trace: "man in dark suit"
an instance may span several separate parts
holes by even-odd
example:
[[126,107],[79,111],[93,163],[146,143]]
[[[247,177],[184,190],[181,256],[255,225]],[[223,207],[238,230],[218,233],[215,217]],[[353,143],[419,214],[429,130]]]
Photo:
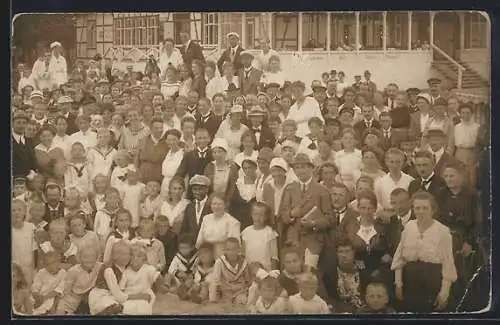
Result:
[[397,147],[397,145],[395,137],[393,137],[392,130],[392,119],[389,113],[387,112],[382,112],[379,117],[379,122],[381,127],[380,129],[382,136],[380,139],[380,144],[383,150],[386,151],[390,148],[393,147]]
[[446,185],[443,179],[434,172],[435,164],[434,159],[431,153],[427,151],[420,151],[416,153],[414,158],[416,170],[418,174],[418,178],[414,179],[409,185],[408,190],[410,197],[416,192],[420,190],[426,191],[430,193],[436,198],[437,196],[442,190]]
[[182,161],[177,171],[177,175],[183,178],[187,175],[190,178],[197,174],[203,176],[205,168],[209,162],[211,162],[213,159],[211,152],[208,145],[212,141],[209,132],[205,129],[200,128],[196,131],[195,136],[195,146],[194,150],[185,153]]
[[197,174],[191,178],[189,182],[190,188],[194,198],[186,207],[183,220],[181,227],[180,234],[188,234],[195,238],[197,238],[204,216],[211,213],[210,203],[208,197],[208,193],[210,184],[210,180],[206,176]]
[[67,129],[66,134],[70,135],[79,131],[78,127],[76,123],[76,114],[73,113],[71,107],[72,109],[73,99],[69,96],[64,95],[60,97],[59,97],[57,101],[57,107],[61,113],[66,119],[67,125]]
[[31,170],[36,170],[36,164],[33,149],[34,145],[31,139],[26,138],[24,135],[29,119],[28,115],[23,110],[16,110],[13,119],[12,142],[12,173],[14,177],[24,177],[28,175]]
[[264,147],[268,147],[274,149],[276,144],[276,140],[274,134],[270,128],[263,125],[264,119],[266,113],[258,106],[253,106],[248,113],[249,123],[249,127],[256,137],[258,150]]
[[452,155],[448,154],[445,150],[446,137],[444,133],[441,129],[430,129],[427,133],[427,140],[429,144],[429,151],[434,157],[434,161],[436,162],[435,169],[435,173],[442,176],[442,169],[448,162],[456,160]]
[[183,44],[180,49],[183,60],[190,71],[191,69],[191,65],[192,61],[196,59],[205,62],[205,58],[204,58],[201,46],[197,42],[190,39],[190,34],[186,31],[182,31],[179,36],[182,43]]
[[374,110],[373,106],[368,105],[361,108],[364,119],[354,124],[354,130],[356,131],[357,135],[359,141],[362,141],[362,137],[365,133],[366,130],[371,129],[375,129],[380,130],[381,126],[379,122],[374,118]]
[[399,89],[398,85],[394,83],[390,83],[385,90],[386,99],[385,101],[385,105],[390,109],[392,109],[396,107],[396,97],[399,90]]
[[214,114],[210,109],[210,100],[206,98],[201,98],[198,102],[198,110],[195,116],[196,122],[196,127],[197,129],[201,128],[206,129],[209,133],[211,138],[213,139],[219,127],[221,121],[216,118]]
[[45,196],[47,201],[46,206],[46,211],[44,219],[47,223],[49,223],[55,220],[64,218],[64,204],[65,203],[61,202],[62,196],[61,189],[59,185],[53,182],[48,182],[45,188]]
[[223,52],[221,56],[217,62],[217,66],[219,70],[220,75],[223,75],[223,66],[224,62],[228,61],[232,63],[236,75],[237,75],[242,66],[240,55],[243,50],[244,50],[239,44],[240,39],[238,34],[234,32],[227,33],[227,38],[229,43],[229,47]]
[[240,84],[240,89],[244,95],[251,94],[257,94],[262,74],[262,71],[253,67],[252,62],[254,58],[253,54],[245,50],[240,53],[240,58],[243,66],[239,69],[238,73]]

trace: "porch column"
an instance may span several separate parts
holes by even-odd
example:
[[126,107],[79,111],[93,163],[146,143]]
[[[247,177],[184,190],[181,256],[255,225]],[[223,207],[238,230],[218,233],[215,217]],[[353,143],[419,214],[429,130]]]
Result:
[[411,50],[412,48],[411,44],[412,38],[412,11],[409,11],[408,14],[408,50]]
[[429,29],[430,33],[429,44],[432,46],[434,43],[434,22],[435,12],[430,11],[430,27]]
[[218,14],[217,12],[217,45],[219,52],[222,48],[222,43],[223,45],[222,38],[223,40],[222,27],[223,13],[219,12]]
[[273,14],[274,13],[271,12],[267,13],[268,17],[268,34],[267,36],[270,42],[271,49],[272,48],[274,48],[273,35]]
[[383,16],[383,51],[386,52],[387,48],[387,11],[384,11],[382,12]]
[[356,40],[355,49],[358,54],[359,51],[360,33],[360,22],[359,20],[360,12],[355,12],[356,24]]
[[246,12],[242,12],[241,14],[242,26],[241,40],[241,44],[242,48],[246,48],[246,40],[247,42],[246,31],[247,24],[246,17]]
[[327,12],[327,32],[326,49],[328,51],[330,51],[331,47],[331,12]]
[[460,58],[461,60],[463,56],[463,52],[465,45],[465,15],[462,11],[458,13],[459,17],[459,21],[460,39]]
[[303,43],[302,45],[303,37],[302,35],[303,31],[303,14],[304,13],[300,12],[298,14],[298,52],[301,53],[302,53]]
[[486,33],[485,38],[486,36],[486,41],[485,43],[488,50],[491,48],[491,22],[489,17],[486,13],[482,12],[479,13],[485,18],[486,22]]

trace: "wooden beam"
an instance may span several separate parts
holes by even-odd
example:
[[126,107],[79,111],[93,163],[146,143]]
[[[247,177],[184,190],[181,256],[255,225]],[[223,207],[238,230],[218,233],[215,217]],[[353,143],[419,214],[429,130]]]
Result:
[[408,48],[406,49],[410,50],[412,49],[411,45],[412,37],[412,11],[408,11]]
[[303,14],[304,13],[300,12],[298,14],[298,52],[301,53],[302,53],[303,43],[302,45],[303,39],[303,34],[302,36],[303,30]]

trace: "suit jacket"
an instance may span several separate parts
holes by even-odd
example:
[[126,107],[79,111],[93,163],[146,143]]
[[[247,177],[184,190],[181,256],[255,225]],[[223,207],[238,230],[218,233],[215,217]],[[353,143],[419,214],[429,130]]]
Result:
[[180,51],[185,64],[191,69],[191,64],[193,60],[197,59],[203,61],[201,62],[205,62],[205,60],[201,46],[195,41],[191,40],[189,43],[189,45],[186,50],[185,46],[181,46]]
[[244,95],[249,94],[257,94],[258,90],[258,86],[260,85],[261,75],[262,77],[262,71],[252,67],[252,68],[248,74],[248,79],[247,77],[244,69],[243,67],[239,70],[238,74],[240,83],[240,87],[241,91]]
[[[302,193],[299,182],[293,182],[287,185],[284,190],[280,208],[278,224],[279,233],[282,238],[286,238],[286,240],[294,242],[299,240],[297,232],[316,233],[316,240],[321,241],[328,247],[327,242],[329,238],[328,233],[330,228],[336,224],[332,214],[332,205],[329,192],[325,187],[313,179],[307,187],[305,193]],[[317,207],[322,214],[321,218],[316,219],[316,226],[312,229],[304,229],[300,224],[298,219],[306,215],[313,207]],[[299,217],[296,219],[291,215],[293,210],[297,208]]]
[[396,136],[395,138],[392,130],[389,138],[387,140],[384,135],[382,130],[382,135],[380,139],[380,145],[384,152],[388,150],[388,149],[392,147],[396,147],[397,145]]
[[198,111],[196,115],[195,114],[196,124],[196,128],[203,128],[207,129],[212,139],[213,139],[220,125],[221,121],[216,117],[212,111],[211,111],[207,119],[203,119],[201,114]]
[[233,63],[234,70],[236,76],[242,65],[240,57],[240,53],[245,49],[243,49],[240,44],[236,50],[233,60],[231,60],[231,48],[226,48],[217,62],[217,66],[221,75],[223,75],[223,66],[224,62],[228,61]]
[[177,175],[183,178],[188,174],[189,179],[196,174],[203,175],[205,168],[209,162],[213,160],[211,152],[208,147],[206,154],[204,158],[199,156],[197,149],[185,153],[182,161],[177,171],[176,175]]
[[71,135],[79,131],[76,121],[77,116],[75,114],[71,113],[69,113],[67,120],[66,118],[67,124],[67,132],[65,132],[69,135]]
[[444,152],[440,159],[439,160],[436,164],[435,168],[434,170],[437,175],[442,176],[443,168],[446,164],[450,162],[455,160],[455,158],[451,155],[445,152]]
[[36,162],[33,149],[34,148],[34,144],[32,140],[25,137],[24,136],[25,144],[17,143],[13,136],[11,136],[12,142],[12,173],[14,177],[18,176],[23,177],[27,176],[30,170],[36,170],[37,168]]
[[[258,150],[259,150],[264,147],[268,147],[273,150],[276,144],[276,140],[272,131],[269,127],[261,126],[260,138],[256,140],[258,140],[257,147],[258,145]],[[255,133],[254,131],[251,127],[250,130]]]
[[[390,222],[386,226],[386,238],[389,250],[389,254],[393,257],[399,243],[401,239],[401,235],[404,227],[396,214],[390,217]],[[413,212],[410,212],[410,221],[415,219]]]
[[206,86],[207,84],[206,80],[203,78],[193,78],[192,81],[191,86],[191,90],[192,90],[196,91],[199,95],[200,99],[201,98],[205,97]]
[[198,224],[196,218],[196,208],[195,204],[196,204],[194,200],[187,205],[184,212],[184,216],[183,221],[181,227],[180,234],[190,234],[195,241],[197,237],[204,217],[204,216],[212,213],[210,206],[210,200],[207,200],[202,210],[201,216]]
[[52,222],[53,220],[60,219],[64,218],[64,204],[61,202],[60,202],[55,213],[53,213],[50,211],[48,203],[45,204],[45,213],[44,220],[48,223]]
[[423,190],[428,192],[430,193],[436,198],[442,189],[446,187],[446,184],[444,180],[440,176],[435,173],[431,178],[431,181],[429,186],[426,190],[422,183],[422,179],[421,178],[417,178],[410,182],[408,190],[410,197],[416,192],[419,190]]
[[396,107],[390,111],[390,115],[392,119],[392,127],[395,128],[409,128],[410,124],[410,112],[408,107]]
[[[239,170],[235,164],[231,163],[229,167],[230,169],[227,181],[226,193],[225,191],[224,195],[226,199],[226,202],[231,202],[236,187],[235,184],[238,177],[238,172]],[[211,192],[213,192],[213,181],[215,173],[215,162],[211,162],[206,165],[204,172],[204,175],[208,177],[211,181],[210,185],[211,189]]]
[[[362,140],[362,138],[365,132],[368,128],[364,120],[358,121],[360,122],[355,123],[353,127],[357,134],[359,140]],[[381,128],[381,126],[379,122],[374,119],[372,122],[371,127],[371,129],[375,129],[380,130]]]

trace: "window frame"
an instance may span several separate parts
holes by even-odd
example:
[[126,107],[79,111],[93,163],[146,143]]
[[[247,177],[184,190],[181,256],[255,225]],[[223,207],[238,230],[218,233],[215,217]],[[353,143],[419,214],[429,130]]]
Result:
[[116,46],[126,48],[150,48],[159,44],[160,25],[159,14],[154,14],[152,15],[128,16],[122,16],[114,17],[113,22],[113,33],[115,37],[113,39],[113,46]]

